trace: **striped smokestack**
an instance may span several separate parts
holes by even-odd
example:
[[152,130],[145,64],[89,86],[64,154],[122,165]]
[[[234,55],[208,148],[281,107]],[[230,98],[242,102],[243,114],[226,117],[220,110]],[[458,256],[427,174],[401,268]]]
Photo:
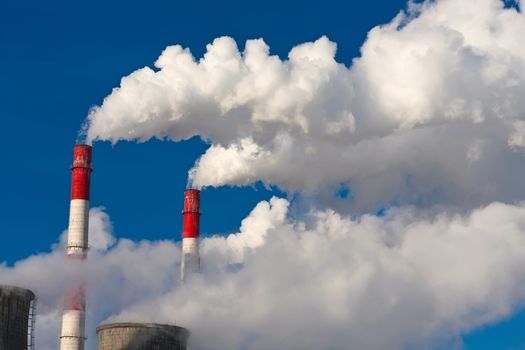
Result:
[[200,207],[200,191],[195,189],[186,189],[184,195],[183,223],[182,246],[181,281],[184,281],[191,273],[198,273],[200,268],[199,243]]
[[92,154],[92,148],[88,145],[80,144],[74,146],[74,156],[72,168],[72,180],[70,210],[67,244],[67,254],[70,264],[74,265],[73,274],[70,278],[70,284],[65,294],[60,343],[60,350],[83,350],[85,341],[85,308],[86,304],[85,283],[79,267],[84,264],[87,257],[88,245],[89,204],[90,182]]

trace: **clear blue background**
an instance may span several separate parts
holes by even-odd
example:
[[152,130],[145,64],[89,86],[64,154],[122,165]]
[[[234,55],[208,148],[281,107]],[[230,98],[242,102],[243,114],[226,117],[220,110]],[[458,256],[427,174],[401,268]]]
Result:
[[[291,47],[301,42],[314,40],[323,35],[338,43],[337,59],[349,65],[357,55],[369,29],[378,24],[387,22],[406,6],[405,1],[393,0],[358,1],[326,1],[311,3],[304,1],[143,1],[19,1],[3,0],[0,4],[0,165],[0,260],[11,264],[32,254],[48,251],[67,224],[70,184],[69,167],[78,130],[90,106],[97,104],[118,85],[120,78],[136,69],[151,64],[168,44],[179,44],[189,47],[197,58],[203,53],[206,45],[218,36],[229,35],[236,39],[241,49],[246,39],[263,37],[273,52],[284,58]],[[94,157],[95,171],[92,178],[92,206],[105,206],[112,219],[116,236],[137,239],[180,239],[182,192],[186,185],[187,171],[208,147],[197,138],[181,143],[154,141],[144,144],[120,143],[113,147],[106,143],[95,143]],[[249,188],[206,189],[203,194],[202,209],[204,213],[202,224],[203,234],[234,232],[242,220],[258,201],[269,198],[275,193],[257,185]],[[482,329],[464,337],[465,349],[525,349],[525,316],[521,314],[500,324]]]

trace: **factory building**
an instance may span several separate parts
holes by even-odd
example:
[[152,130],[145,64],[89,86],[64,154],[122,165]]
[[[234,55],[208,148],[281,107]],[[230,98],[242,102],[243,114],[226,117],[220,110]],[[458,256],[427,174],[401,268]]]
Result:
[[100,325],[96,330],[98,337],[99,343],[98,350],[149,350],[153,349],[158,350],[186,350],[189,331],[184,328],[171,325],[156,324],[148,323],[115,323],[111,324]]
[[34,293],[30,290],[18,287],[0,285],[0,350],[23,350],[34,349],[34,333],[35,311],[36,299]]

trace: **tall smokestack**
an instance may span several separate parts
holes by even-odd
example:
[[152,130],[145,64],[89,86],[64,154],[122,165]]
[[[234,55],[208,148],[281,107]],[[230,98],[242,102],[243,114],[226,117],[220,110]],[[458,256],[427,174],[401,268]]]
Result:
[[83,265],[87,257],[88,241],[90,177],[92,170],[92,148],[88,145],[80,144],[74,146],[74,155],[72,167],[72,180],[70,210],[67,244],[67,255],[70,262],[74,267],[69,286],[65,294],[60,343],[60,350],[83,350],[85,341],[85,310],[86,302],[85,285],[81,270],[79,267]]
[[200,191],[195,189],[186,189],[184,195],[183,224],[182,255],[181,272],[181,280],[184,281],[187,276],[193,273],[198,273],[200,268],[199,243],[200,207]]

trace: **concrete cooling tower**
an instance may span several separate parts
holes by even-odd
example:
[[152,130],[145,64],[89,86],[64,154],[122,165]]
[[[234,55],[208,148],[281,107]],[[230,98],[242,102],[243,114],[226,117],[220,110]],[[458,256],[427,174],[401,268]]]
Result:
[[33,349],[34,343],[34,324],[35,294],[29,290],[12,286],[4,286],[0,285],[0,350],[22,350]]
[[153,349],[158,350],[186,350],[189,331],[184,328],[178,326],[157,324],[145,323],[112,323],[98,326],[96,331],[98,335],[99,345],[98,350],[149,350]]

